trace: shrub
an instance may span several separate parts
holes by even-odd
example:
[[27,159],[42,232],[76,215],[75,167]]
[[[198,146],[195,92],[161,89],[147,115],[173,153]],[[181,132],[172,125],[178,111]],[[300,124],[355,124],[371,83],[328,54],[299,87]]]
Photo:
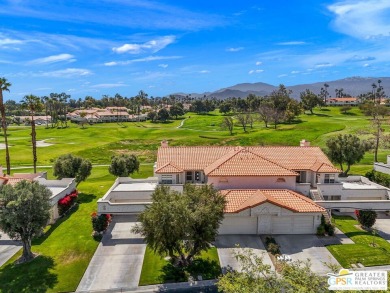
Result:
[[276,244],[276,240],[271,236],[266,236],[265,240],[266,244],[267,247],[270,243]]
[[77,199],[78,195],[78,191],[76,190],[73,191],[73,192],[65,196],[58,201],[58,205],[59,215],[61,216],[67,212],[75,203]]
[[324,228],[326,232],[329,236],[333,236],[335,232],[335,227],[331,224],[327,223],[329,224],[325,224]]
[[107,214],[103,214],[99,215],[95,212],[91,214],[91,217],[93,229],[94,231],[100,233],[105,231],[111,221],[111,215]]
[[280,246],[278,244],[274,243],[269,243],[267,247],[267,249],[271,254],[275,255],[280,254]]
[[359,222],[363,227],[370,228],[375,224],[377,216],[377,214],[375,211],[369,210],[361,210],[356,213],[357,218]]
[[319,236],[324,236],[326,231],[325,232],[325,228],[324,225],[319,225],[317,228],[317,230],[316,234]]

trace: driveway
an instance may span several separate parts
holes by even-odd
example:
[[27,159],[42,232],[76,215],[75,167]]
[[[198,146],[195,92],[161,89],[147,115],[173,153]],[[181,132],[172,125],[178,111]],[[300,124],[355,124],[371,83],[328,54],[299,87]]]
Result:
[[289,255],[293,261],[298,261],[296,260],[305,261],[310,258],[311,263],[311,267],[312,271],[318,274],[323,275],[331,271],[324,265],[324,262],[329,263],[334,263],[338,264],[338,262],[315,235],[273,235],[276,241],[280,246],[281,253],[284,254]]
[[146,246],[140,236],[130,232],[131,228],[136,224],[136,216],[114,216],[113,221],[98,247],[76,291],[82,291],[105,290],[123,288],[130,289],[134,289],[138,287],[139,280]]
[[9,238],[7,234],[4,234],[1,230],[0,232],[1,237],[0,240],[0,267],[10,259],[14,254],[20,250],[22,246],[20,242],[14,241]]
[[378,212],[378,217],[374,226],[374,229],[375,227],[380,235],[380,236],[387,240],[389,243],[390,241],[390,216],[384,215],[386,214],[382,212]]
[[[272,262],[259,236],[253,235],[219,235],[216,240],[215,244],[217,248],[222,271],[224,273],[229,269],[240,271],[241,267],[239,263],[234,256],[234,251],[240,252],[245,248],[251,248],[256,255],[263,256],[263,263],[270,265],[273,270],[274,268]],[[238,244],[240,248],[237,248],[237,244]]]

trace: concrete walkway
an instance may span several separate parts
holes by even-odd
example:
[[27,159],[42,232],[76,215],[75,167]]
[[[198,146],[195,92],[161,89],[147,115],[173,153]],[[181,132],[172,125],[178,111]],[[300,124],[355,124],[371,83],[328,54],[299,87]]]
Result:
[[318,237],[322,244],[326,246],[327,245],[349,244],[354,244],[353,240],[352,240],[343,233],[342,231],[337,228],[335,228],[335,232],[334,236],[330,236]]
[[8,235],[0,231],[1,238],[0,239],[0,267],[5,263],[21,249],[22,247],[21,243],[16,241],[11,240],[8,236]]
[[125,288],[128,289],[137,289],[141,272],[146,245],[143,240],[139,235],[130,232],[131,228],[136,224],[136,216],[115,216],[109,230],[105,234],[94,255],[77,289],[78,292],[84,292]]
[[[240,264],[237,260],[234,255],[234,251],[240,252],[245,248],[250,248],[256,254],[263,257],[263,263],[270,265],[273,270],[274,268],[273,264],[266,250],[264,245],[260,239],[259,235],[219,235],[216,240],[215,246],[217,247],[220,262],[222,271],[224,274],[227,270],[231,269],[239,271],[242,269]],[[240,248],[236,248],[238,244]]]

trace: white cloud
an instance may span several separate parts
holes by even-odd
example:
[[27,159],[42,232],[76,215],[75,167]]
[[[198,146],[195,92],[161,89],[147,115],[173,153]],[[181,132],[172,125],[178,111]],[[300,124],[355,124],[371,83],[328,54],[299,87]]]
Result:
[[0,47],[9,46],[7,45],[12,45],[23,44],[24,42],[24,41],[16,39],[7,38],[3,38],[1,39],[0,40]]
[[248,73],[248,74],[259,73],[263,72],[265,70],[259,70],[261,69],[257,70],[250,70]]
[[323,68],[335,66],[331,63],[319,63],[321,64],[317,64],[316,63],[315,68]]
[[390,36],[390,21],[388,16],[390,9],[390,1],[386,0],[354,0],[352,1],[341,1],[328,6],[329,11],[333,12],[335,16],[333,23],[336,30],[345,34],[358,38],[362,38],[364,39],[383,36]]
[[122,83],[104,83],[100,84],[92,85],[91,88],[110,88],[121,87],[125,87],[129,85]]
[[287,77],[289,75],[285,74],[281,74],[277,76],[280,78],[283,77]]
[[74,56],[70,54],[60,54],[58,55],[54,55],[42,58],[40,58],[33,60],[27,63],[32,65],[39,64],[43,64],[59,62],[65,61],[72,62],[76,61],[76,59],[74,59]]
[[362,66],[365,67],[369,67],[370,65],[371,64],[366,63]]
[[281,42],[277,43],[277,45],[288,46],[303,45],[307,44],[306,42],[302,41],[288,41],[286,42]]
[[158,66],[162,68],[167,68],[168,66],[168,64],[159,64]]
[[240,51],[244,49],[243,47],[232,47],[225,50],[228,52],[236,52]]
[[257,66],[263,65],[261,64],[263,63],[259,61],[255,63]]
[[147,56],[149,57],[135,59],[123,61],[113,61],[104,63],[105,66],[127,65],[129,64],[141,62],[147,62],[159,60],[166,60],[179,59],[183,57],[181,56]]
[[200,71],[199,72],[199,73],[204,74],[210,73],[210,71],[208,70],[202,70]]
[[296,74],[300,73],[300,71],[291,71],[291,74]]
[[113,50],[114,52],[119,53],[139,54],[142,53],[155,53],[161,50],[170,44],[171,44],[176,40],[176,36],[165,36],[140,44],[125,44],[119,47],[114,47]]
[[73,68],[66,68],[68,69],[54,71],[42,72],[40,72],[33,75],[37,76],[52,77],[65,78],[69,78],[81,76],[87,76],[92,74],[92,72],[91,71],[87,69]]

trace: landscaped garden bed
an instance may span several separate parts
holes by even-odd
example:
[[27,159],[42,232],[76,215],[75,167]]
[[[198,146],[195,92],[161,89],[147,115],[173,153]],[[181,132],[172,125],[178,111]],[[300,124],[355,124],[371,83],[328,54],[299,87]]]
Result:
[[343,216],[333,215],[333,221],[337,228],[341,230],[348,237],[356,244],[346,244],[330,245],[326,247],[330,251],[343,268],[351,268],[358,264],[362,264],[364,266],[373,266],[386,265],[390,264],[390,243],[388,242],[377,234],[356,227],[360,223],[350,216]]
[[160,256],[147,246],[145,253],[139,284],[140,286],[164,283],[181,282],[187,282],[191,276],[194,280],[198,280],[198,277],[201,276],[202,280],[213,279],[217,278],[221,274],[221,270],[217,250],[214,246],[205,252],[202,252],[200,256],[196,257],[188,267],[184,268],[174,266],[168,259]]

